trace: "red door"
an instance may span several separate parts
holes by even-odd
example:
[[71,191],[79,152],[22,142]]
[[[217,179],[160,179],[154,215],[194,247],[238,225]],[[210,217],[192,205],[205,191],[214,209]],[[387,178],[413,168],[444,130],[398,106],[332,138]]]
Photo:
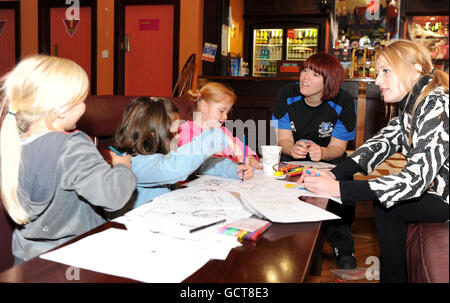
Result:
[[80,20],[66,20],[66,12],[67,8],[63,7],[61,8],[50,8],[50,54],[52,55],[70,59],[74,61],[83,67],[89,77],[91,81],[91,7],[80,7]]
[[0,9],[0,48],[1,52],[0,59],[0,77],[12,69],[15,65],[16,56],[15,39],[15,13],[14,9]]
[[173,23],[174,9],[173,5],[155,5],[133,6],[125,6],[125,35],[128,36],[129,50],[125,52],[124,81],[124,95],[132,95],[170,96],[172,90],[173,68]]

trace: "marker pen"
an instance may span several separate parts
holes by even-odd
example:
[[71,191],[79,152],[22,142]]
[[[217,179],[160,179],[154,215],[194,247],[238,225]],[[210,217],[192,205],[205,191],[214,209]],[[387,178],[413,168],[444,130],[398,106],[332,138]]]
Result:
[[110,145],[109,148],[111,150],[117,154],[117,155],[122,156],[126,155],[126,153],[121,153],[113,147]]

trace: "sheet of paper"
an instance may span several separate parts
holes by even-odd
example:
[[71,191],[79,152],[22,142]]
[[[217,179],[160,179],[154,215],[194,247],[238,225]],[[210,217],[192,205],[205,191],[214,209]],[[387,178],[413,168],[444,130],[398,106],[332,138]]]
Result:
[[[94,271],[151,283],[179,283],[188,277],[200,268],[214,256],[206,241],[200,243],[196,241],[187,241],[175,239],[154,234],[151,238],[136,240],[129,231],[111,228],[104,231],[82,239],[74,243],[48,253],[41,255],[41,258],[69,265]],[[233,246],[240,245],[237,241],[225,236],[218,235]],[[225,259],[223,246],[216,255]],[[182,253],[179,252],[182,247]]]
[[[142,247],[138,241],[134,241],[127,231],[112,228],[105,231],[80,240],[72,244],[51,252],[41,255],[41,258],[77,267],[99,272],[132,279],[144,282],[180,282],[201,267],[209,260],[209,256],[199,254],[186,247],[183,250],[183,254],[179,254],[178,250],[171,251],[167,249],[165,250],[151,249]],[[172,248],[176,243],[169,243]]]
[[288,182],[283,180],[279,180],[273,176],[267,176],[259,172],[254,175],[252,179],[242,182],[238,180],[227,179],[214,176],[200,176],[199,178],[192,181],[187,184],[190,188],[199,192],[204,192],[225,191],[234,192],[249,191],[263,193],[268,193],[276,192],[282,194],[286,194],[297,197],[302,196],[322,197],[331,199],[341,204],[342,204],[341,199],[325,195],[317,195],[305,189],[305,187],[294,182]]
[[[185,184],[190,188],[199,192],[203,192],[226,191],[230,192],[251,191],[258,192],[285,191],[286,187],[285,186],[286,182],[277,180],[275,176],[268,176],[261,173],[255,173],[252,178],[243,182],[241,180],[229,179],[213,176],[202,175],[197,179]],[[291,182],[289,183],[296,184]]]
[[[244,181],[226,179],[210,176],[204,176],[190,183],[188,188],[177,190],[157,197],[153,201],[133,210],[116,220],[126,225],[128,230],[111,229],[98,233],[57,250],[44,254],[42,258],[78,267],[146,282],[180,282],[189,276],[211,259],[225,259],[232,248],[242,245],[233,237],[228,237],[217,232],[219,228],[238,219],[249,217],[254,213],[266,218],[273,222],[305,222],[335,219],[339,217],[308,203],[297,200],[299,195],[310,196],[314,195],[295,183],[276,180],[274,177],[257,174],[252,179]],[[226,219],[223,224],[213,226],[190,234],[192,229],[221,219]]]
[[339,198],[333,197],[326,195],[318,195],[309,191],[302,185],[296,184],[298,183],[288,182],[284,182],[286,183],[285,185],[286,189],[290,190],[293,192],[293,196],[297,196],[298,197],[303,196],[318,197],[327,198],[337,202],[338,203],[342,204],[342,200]]
[[318,195],[313,194],[297,183],[277,180],[275,177],[257,174],[252,179],[244,181],[227,179],[213,176],[201,176],[188,185],[191,190],[200,192],[204,191],[215,192],[226,190],[231,192],[236,196],[244,203],[245,207],[260,217],[264,217],[273,222],[287,223],[290,222],[309,222],[335,219],[340,218],[329,212],[308,203],[303,202],[298,199],[299,196],[307,196],[318,197]]
[[178,190],[156,197],[153,201],[131,211],[124,216],[130,218],[138,218],[143,225],[151,232],[164,234],[179,238],[191,238],[190,230],[207,225],[220,220],[226,220],[222,224],[213,226],[209,229],[219,228],[228,223],[239,218],[251,216],[253,214],[244,208],[241,201],[228,192],[220,191],[210,191],[202,192],[195,189],[188,188],[184,189]]
[[262,193],[240,192],[240,196],[242,200],[249,204],[267,219],[273,222],[283,223],[306,222],[311,222],[328,220],[339,219],[340,217],[309,203],[300,201],[297,197],[288,195],[281,195],[275,192],[271,193]]

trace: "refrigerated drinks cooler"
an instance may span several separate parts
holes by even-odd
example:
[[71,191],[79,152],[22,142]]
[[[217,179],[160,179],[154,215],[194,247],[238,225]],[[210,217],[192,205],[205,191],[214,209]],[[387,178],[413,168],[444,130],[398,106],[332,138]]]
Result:
[[276,76],[277,60],[285,60],[304,61],[310,56],[319,52],[319,29],[316,27],[311,27],[307,28],[259,28],[253,30],[252,75],[256,77],[261,76]]

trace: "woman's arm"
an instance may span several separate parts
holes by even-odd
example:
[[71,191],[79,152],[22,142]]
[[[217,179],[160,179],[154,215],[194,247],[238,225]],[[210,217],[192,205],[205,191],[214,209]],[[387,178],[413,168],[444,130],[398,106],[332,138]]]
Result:
[[302,177],[298,181],[299,185],[303,183],[308,190],[316,194],[321,195],[341,198],[344,204],[349,202],[352,204],[357,201],[378,200],[378,198],[373,190],[370,188],[367,180],[360,180],[356,181],[350,180],[336,180],[334,175],[330,172],[311,169],[308,168],[309,174],[302,174]]
[[448,95],[437,95],[429,96],[418,106],[412,119],[412,133],[410,147],[407,157],[407,162],[399,173],[395,175],[384,176],[376,179],[369,180],[369,186],[379,198],[380,202],[390,207],[397,202],[418,197],[424,193],[435,179],[438,173],[448,160],[449,154],[449,128]]
[[331,160],[341,157],[345,153],[347,146],[348,141],[338,139],[332,136],[331,139],[327,147],[322,147],[316,144],[311,144],[308,147],[308,152],[310,157],[312,161]]
[[307,146],[306,143],[296,144],[295,144],[292,132],[291,130],[281,129],[277,129],[277,139],[278,145],[282,147],[282,151],[283,153],[291,156],[295,159],[301,159],[305,158],[308,152]]
[[392,155],[398,151],[402,145],[403,139],[399,117],[394,117],[387,126],[383,128],[370,139],[369,139],[361,146],[350,155],[350,158],[360,166],[363,174],[368,175],[379,165]]
[[276,129],[277,139],[278,145],[282,147],[282,151],[284,154],[291,155],[295,142],[291,130],[281,129]]

